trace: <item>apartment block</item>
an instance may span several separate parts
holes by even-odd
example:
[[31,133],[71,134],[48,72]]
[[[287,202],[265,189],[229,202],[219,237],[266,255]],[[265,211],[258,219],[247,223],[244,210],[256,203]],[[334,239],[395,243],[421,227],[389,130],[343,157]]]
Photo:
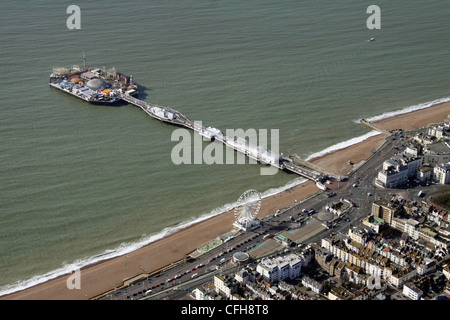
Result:
[[263,276],[263,277],[267,282],[272,283],[289,278],[294,279],[301,275],[301,268],[303,263],[301,258],[297,255],[293,254],[288,255],[283,257],[277,257],[272,259],[268,258],[262,260],[257,266],[256,271]]

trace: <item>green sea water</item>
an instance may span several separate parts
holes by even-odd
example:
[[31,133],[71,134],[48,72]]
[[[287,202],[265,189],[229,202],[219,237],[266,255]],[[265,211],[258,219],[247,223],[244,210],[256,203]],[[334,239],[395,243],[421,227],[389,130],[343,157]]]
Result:
[[[222,129],[279,129],[280,149],[284,154],[294,153],[307,158],[337,144],[348,145],[371,132],[356,120],[423,106],[429,102],[449,100],[449,10],[446,1],[377,1],[381,11],[381,30],[370,30],[366,27],[368,1],[236,1],[78,1],[72,3],[43,0],[23,1],[5,0],[0,11],[1,116],[0,121],[0,293],[6,293],[41,282],[77,267],[133,250],[192,222],[216,214],[232,205],[246,189],[254,188],[266,195],[300,182],[298,177],[282,172],[269,176],[260,175],[260,165],[175,165],[171,160],[171,151],[177,143],[170,138],[176,128],[152,119],[138,108],[128,105],[113,107],[91,105],[49,87],[48,78],[53,66],[82,65],[82,52],[86,53],[88,65],[112,67],[133,77],[141,87],[140,97],[146,101],[174,108],[196,121]],[[69,30],[66,25],[68,4],[77,4],[81,10],[81,30]]]

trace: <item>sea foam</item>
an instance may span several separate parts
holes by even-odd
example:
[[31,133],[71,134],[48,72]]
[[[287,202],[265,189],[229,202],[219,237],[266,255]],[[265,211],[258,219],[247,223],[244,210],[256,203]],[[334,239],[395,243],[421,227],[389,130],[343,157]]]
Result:
[[[445,97],[422,103],[415,105],[410,106],[405,108],[394,111],[386,112],[380,115],[373,116],[366,119],[368,121],[369,121],[373,122],[403,114],[418,110],[427,108],[441,103],[448,102],[450,101],[450,97]],[[354,120],[355,123],[361,123],[361,119],[356,119],[358,120]]]
[[[383,114],[367,118],[366,120],[372,122],[388,118],[418,110],[424,109],[438,104],[450,101],[450,97],[444,97],[427,102],[407,107],[399,110],[383,113]],[[306,160],[309,160],[320,157],[324,155],[347,147],[356,144],[381,133],[374,130],[363,135],[338,143],[326,148],[323,150],[312,154],[307,157]],[[356,123],[361,123],[361,119],[358,119],[353,121]]]
[[350,146],[361,142],[371,137],[381,134],[380,132],[373,130],[363,135],[356,137],[350,139],[333,145],[321,151],[312,154],[307,157],[306,160],[309,160],[320,157],[327,154]]

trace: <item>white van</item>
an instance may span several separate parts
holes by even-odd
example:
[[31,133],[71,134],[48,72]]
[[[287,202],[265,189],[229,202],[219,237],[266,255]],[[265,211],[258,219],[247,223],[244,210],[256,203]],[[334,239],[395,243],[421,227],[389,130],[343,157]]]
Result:
[[198,273],[196,273],[192,275],[191,278],[194,278],[198,276]]
[[147,295],[151,293],[152,291],[153,290],[149,289],[145,291],[145,295]]

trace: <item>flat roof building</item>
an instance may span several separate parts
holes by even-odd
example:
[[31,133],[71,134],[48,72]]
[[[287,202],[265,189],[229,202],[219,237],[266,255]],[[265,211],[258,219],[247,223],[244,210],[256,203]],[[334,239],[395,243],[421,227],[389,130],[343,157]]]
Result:
[[268,258],[262,260],[258,265],[256,269],[257,272],[262,275],[265,280],[270,283],[277,282],[288,278],[290,279],[294,279],[300,276],[301,272],[302,263],[302,259],[298,256],[294,254],[290,254],[283,257],[277,257],[272,259]]
[[435,181],[440,184],[450,184],[450,163],[445,163],[447,164],[443,164],[435,166],[433,172],[433,176]]

